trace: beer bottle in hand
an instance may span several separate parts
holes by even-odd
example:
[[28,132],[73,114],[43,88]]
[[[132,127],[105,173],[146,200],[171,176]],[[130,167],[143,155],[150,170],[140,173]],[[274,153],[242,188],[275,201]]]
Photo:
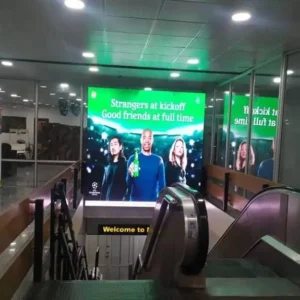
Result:
[[138,155],[138,151],[139,150],[135,149],[135,155],[133,163],[134,165],[133,177],[138,177],[139,175],[139,162]]

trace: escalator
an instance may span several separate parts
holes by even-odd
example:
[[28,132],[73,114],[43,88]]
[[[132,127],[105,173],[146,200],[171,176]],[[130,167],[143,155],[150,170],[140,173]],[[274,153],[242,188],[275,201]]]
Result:
[[[164,195],[157,204],[153,225],[153,232],[147,238],[143,252],[138,258],[135,270],[135,279],[151,279],[158,278],[163,286],[169,289],[173,296],[179,299],[246,299],[255,297],[257,299],[300,299],[300,281],[299,277],[300,267],[300,256],[296,251],[300,252],[300,240],[295,232],[290,232],[289,229],[295,228],[296,224],[300,224],[299,218],[300,212],[300,192],[287,188],[269,188],[256,195],[248,204],[209,253],[206,261],[208,234],[206,205],[199,194],[188,187],[183,185],[176,184],[170,191],[171,196],[180,198],[181,204],[177,203],[177,209],[171,205],[172,198],[168,201]],[[198,241],[190,244],[189,238],[188,215],[197,216],[197,231],[194,236]],[[180,281],[186,282],[186,278],[190,278],[192,282],[198,275],[198,284],[202,279],[200,270],[205,278],[205,288],[196,285],[184,286]],[[188,246],[195,247],[188,252],[186,250]],[[188,198],[193,200],[187,206]],[[190,212],[194,205],[194,214]],[[177,276],[181,272],[185,277]]]
[[47,282],[37,287],[35,296],[30,299],[87,299],[126,299],[130,300],[155,299],[251,299],[300,299],[300,238],[298,238],[298,229],[300,225],[300,192],[286,188],[269,188],[256,195],[248,204],[209,252],[209,231],[214,229],[215,224],[219,226],[218,219],[210,220],[210,228],[208,228],[208,218],[206,202],[198,192],[180,183],[163,190],[156,204],[151,227],[142,252],[138,256],[134,268],[132,280],[115,280],[89,281]]

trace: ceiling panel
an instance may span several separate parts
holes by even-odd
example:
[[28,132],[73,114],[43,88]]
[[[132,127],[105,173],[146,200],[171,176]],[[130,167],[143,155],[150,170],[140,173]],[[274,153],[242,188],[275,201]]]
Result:
[[148,46],[159,46],[178,47],[186,47],[192,40],[192,38],[182,37],[163,36],[159,35],[152,35],[149,40]]
[[210,19],[211,19],[217,6],[211,3],[196,2],[192,2],[166,1],[160,14],[159,19],[171,20],[180,21],[193,22],[206,23]]
[[[86,9],[82,11],[69,10],[63,4],[63,0],[32,0],[28,1],[10,0],[1,0],[0,5],[0,57],[67,62],[78,63],[95,63],[128,65],[134,67],[138,66],[186,69],[198,69],[214,71],[241,71],[276,56],[284,51],[299,48],[300,44],[297,30],[300,24],[297,12],[300,11],[300,0],[280,0],[166,0],[86,0]],[[88,73],[88,66],[70,69],[65,65],[60,67],[56,65],[45,68],[28,65],[22,71],[23,63],[15,62],[14,68],[3,68],[0,64],[0,72],[2,76],[33,78],[42,78],[51,74],[52,78],[62,78],[63,74],[73,77],[95,79],[97,75]],[[231,14],[238,9],[249,9],[253,16],[251,20],[243,24],[236,24],[231,21]],[[200,58],[200,65],[190,66],[185,63],[190,56]],[[83,51],[94,51],[97,57],[93,59],[86,59],[81,56]],[[117,76],[124,73],[113,68],[106,72],[106,76]],[[187,75],[183,80],[199,78]],[[147,73],[148,78],[158,73]]]
[[[188,48],[193,49],[204,49],[208,50],[216,48],[223,49],[226,45],[222,44],[220,41],[213,39],[207,39],[197,38],[193,40],[193,41],[189,46]],[[228,43],[229,45],[229,40]]]
[[143,51],[144,47],[143,45],[122,44],[121,44],[111,43],[110,42],[109,46],[106,44],[103,45],[107,45],[106,50],[110,52],[130,53],[135,54],[139,54]]
[[173,47],[154,47],[148,46],[144,51],[143,53],[145,54],[156,55],[165,55],[176,56],[180,54],[184,49],[185,48]]
[[127,33],[148,34],[150,31],[152,24],[153,20],[143,19],[126,18],[114,17],[106,17],[105,22],[105,27],[107,31],[118,32]]
[[104,40],[108,43],[112,43],[127,44],[127,43],[132,44],[141,45],[145,45],[146,42],[148,37],[148,34],[139,34],[127,33],[115,32],[111,32],[107,31],[106,34],[106,40]]
[[152,34],[157,35],[164,35],[182,37],[194,37],[200,31],[203,26],[202,24],[194,23],[186,23],[170,21],[156,21],[155,24]]
[[153,62],[151,61],[159,62],[165,62],[172,63],[175,58],[176,58],[176,55],[153,55],[143,54],[142,58],[140,59],[143,61]]
[[187,57],[192,57],[200,59],[203,57],[204,58],[213,57],[215,56],[221,52],[221,49],[216,49],[216,51],[212,51],[215,49],[213,49],[209,51],[206,49],[201,49],[193,48],[187,47],[189,48],[184,49],[183,53],[182,51],[182,56]]
[[105,0],[105,12],[107,15],[114,16],[129,17],[140,18],[144,18],[155,19],[161,5],[161,0],[153,0],[149,1],[145,0]]

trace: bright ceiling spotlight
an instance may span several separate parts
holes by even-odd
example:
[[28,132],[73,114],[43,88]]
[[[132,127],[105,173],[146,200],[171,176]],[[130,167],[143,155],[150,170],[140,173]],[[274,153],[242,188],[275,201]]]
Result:
[[195,65],[199,64],[199,59],[195,58],[190,58],[192,59],[188,59],[187,62],[188,64]]
[[90,67],[89,70],[91,72],[98,72],[99,71],[98,67]]
[[180,73],[176,72],[172,72],[170,75],[170,77],[175,78],[176,78],[180,77]]
[[239,12],[232,15],[232,20],[235,22],[242,22],[247,21],[251,18],[251,14],[247,12]]
[[83,57],[88,58],[94,58],[95,56],[95,54],[91,52],[83,52],[82,55]]
[[84,9],[85,5],[83,1],[79,0],[65,0],[64,2],[65,6],[71,9],[80,10]]
[[61,83],[60,86],[62,88],[68,88],[69,86],[69,84],[67,83]]
[[144,90],[147,91],[152,91],[152,88],[150,87],[145,87]]
[[275,77],[273,80],[274,83],[279,84],[281,82],[281,78],[279,77]]
[[11,61],[3,61],[0,63],[4,66],[10,67],[14,65],[13,64]]
[[295,73],[294,72],[293,70],[287,70],[287,75],[291,75]]

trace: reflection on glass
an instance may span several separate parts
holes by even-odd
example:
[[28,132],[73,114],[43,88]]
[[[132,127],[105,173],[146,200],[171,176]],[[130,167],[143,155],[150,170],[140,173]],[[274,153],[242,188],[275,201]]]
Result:
[[47,82],[40,85],[39,94],[38,128],[38,159],[43,160],[52,160],[75,161],[79,159],[80,129],[80,115],[81,95],[80,86],[75,86],[68,83],[51,83]]
[[[2,159],[22,159],[29,160],[34,157],[34,100],[34,83],[29,81],[7,80],[0,80],[0,87],[1,121]],[[5,175],[5,170],[3,170]]]
[[224,99],[229,98],[229,86],[228,86],[216,91],[215,96],[216,96],[215,103],[215,127],[214,148],[215,152],[214,153],[214,164],[225,167],[226,144],[227,130],[228,124],[225,119],[228,119],[228,110],[225,109]]

